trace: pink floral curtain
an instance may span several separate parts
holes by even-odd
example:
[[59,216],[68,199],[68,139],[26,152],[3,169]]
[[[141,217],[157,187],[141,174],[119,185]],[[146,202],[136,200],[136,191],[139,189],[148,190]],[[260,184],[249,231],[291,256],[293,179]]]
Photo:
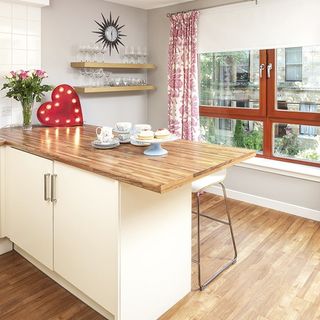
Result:
[[170,131],[183,139],[192,140],[199,140],[199,134],[200,130],[199,125],[198,76],[197,59],[197,30],[199,11],[191,11],[191,12],[172,14],[170,18],[171,25],[169,47],[168,76],[168,122]]

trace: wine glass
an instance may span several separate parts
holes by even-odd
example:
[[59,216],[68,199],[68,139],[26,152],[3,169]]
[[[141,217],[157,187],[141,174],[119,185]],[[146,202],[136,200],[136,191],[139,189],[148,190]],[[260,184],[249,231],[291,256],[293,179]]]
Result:
[[98,43],[96,43],[92,46],[93,60],[94,62],[98,62],[99,60],[99,58],[100,48]]
[[107,86],[112,86],[111,83],[112,85],[111,77],[112,73],[108,71],[103,71],[104,73],[104,85]]
[[148,53],[147,48],[145,45],[142,50],[143,63],[147,63],[148,59]]
[[95,83],[97,87],[100,87],[104,85],[103,80],[104,74],[103,69],[99,68],[101,69],[96,70],[95,75],[96,83]]
[[87,86],[92,87],[90,86],[94,86],[93,75],[94,71],[89,68],[88,68],[86,69],[85,70],[85,74],[87,81],[86,79],[87,85]]
[[85,61],[86,57],[85,58],[86,52],[86,45],[82,44],[80,44],[78,49],[79,53],[78,61],[83,62]]
[[101,50],[102,58],[101,62],[106,62],[106,58],[107,48],[103,45],[101,43]]
[[136,51],[136,63],[141,64],[139,63],[143,63],[142,58],[142,51],[141,46],[137,46]]
[[80,72],[80,79],[79,83],[80,81],[80,86],[84,86],[85,88],[86,84],[86,72],[85,68],[81,68],[79,74]]
[[128,50],[128,62],[130,63],[134,63],[134,60],[135,50],[134,46],[130,46]]

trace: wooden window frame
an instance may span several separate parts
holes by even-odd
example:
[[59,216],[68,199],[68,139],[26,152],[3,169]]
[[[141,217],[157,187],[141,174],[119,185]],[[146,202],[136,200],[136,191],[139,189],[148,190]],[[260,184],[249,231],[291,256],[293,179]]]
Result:
[[216,118],[234,119],[260,121],[263,123],[263,154],[257,154],[258,157],[312,166],[320,167],[320,163],[313,162],[305,160],[300,160],[282,157],[280,157],[273,155],[273,123],[296,124],[320,126],[320,113],[302,112],[298,112],[282,110],[277,110],[276,85],[276,49],[271,49],[269,50],[260,50],[260,65],[264,64],[266,67],[270,64],[272,64],[272,69],[270,78],[268,78],[267,73],[265,69],[260,80],[259,93],[260,105],[260,109],[246,108],[238,108],[200,105],[200,116],[204,116]]

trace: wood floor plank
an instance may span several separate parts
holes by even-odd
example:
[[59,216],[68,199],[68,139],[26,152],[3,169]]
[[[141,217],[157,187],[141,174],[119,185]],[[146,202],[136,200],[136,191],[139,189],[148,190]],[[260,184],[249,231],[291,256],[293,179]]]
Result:
[[[160,320],[180,320],[184,319],[201,320],[259,320],[311,320],[320,319],[320,223],[237,201],[229,200],[230,209],[239,253],[238,262],[218,278],[203,292],[194,291],[160,318]],[[203,234],[203,259],[208,262],[206,268],[211,268],[215,263],[209,260],[216,258],[220,263],[221,255],[226,254],[226,248],[229,244],[229,257],[232,252],[231,242],[227,238],[226,226],[219,225],[206,221],[202,221],[201,226]],[[224,211],[224,204],[220,197],[204,194],[201,209],[222,219]],[[196,254],[196,243],[194,238],[193,245],[193,254]],[[196,277],[196,267],[192,276]]]
[[103,320],[104,318],[79,300],[52,280],[15,252],[14,251],[0,256],[0,320],[52,320]]
[[[320,320],[320,223],[230,199],[229,203],[239,255],[238,262],[219,277],[201,293],[197,289],[197,269],[194,263],[192,273],[193,291],[159,319],[162,320]],[[0,257],[0,320],[100,320],[105,319],[69,293],[13,251]],[[232,246],[227,226],[204,219],[201,221],[202,239],[202,258],[206,263],[203,273],[208,275],[232,256]],[[223,219],[226,215],[223,199],[218,196],[203,194],[200,208],[210,215]],[[196,219],[193,215],[193,257],[196,257]]]

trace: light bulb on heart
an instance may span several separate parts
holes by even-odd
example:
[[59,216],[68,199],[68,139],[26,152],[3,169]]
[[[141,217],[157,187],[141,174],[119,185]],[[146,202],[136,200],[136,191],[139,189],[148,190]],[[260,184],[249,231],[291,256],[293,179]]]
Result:
[[61,127],[68,126],[83,126],[83,118],[79,96],[72,87],[66,84],[59,85],[53,90],[51,95],[52,101],[46,102],[39,107],[37,114],[38,119],[43,125],[48,126],[57,126]]

